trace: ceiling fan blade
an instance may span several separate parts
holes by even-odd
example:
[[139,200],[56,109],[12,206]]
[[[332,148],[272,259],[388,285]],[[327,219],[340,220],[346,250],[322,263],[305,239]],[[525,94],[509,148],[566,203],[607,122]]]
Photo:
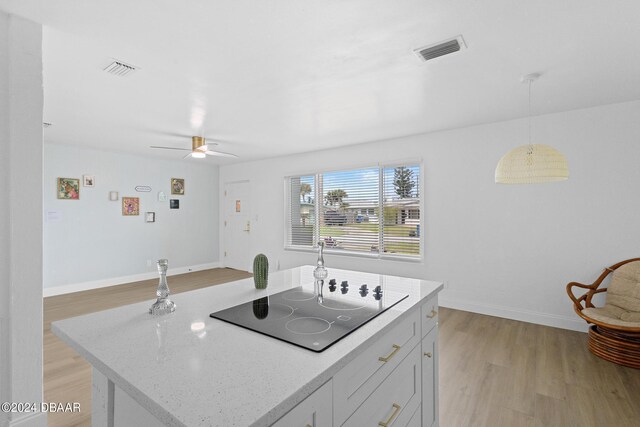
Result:
[[191,138],[192,134],[188,133],[183,133],[179,132],[159,130],[157,129],[145,128],[147,129],[141,129],[139,130],[145,133],[150,133],[159,136],[164,137],[179,138],[183,138],[187,139]]
[[185,148],[166,147],[156,146],[150,146],[150,148],[161,149],[177,150],[188,151],[192,151],[191,149]]
[[236,158],[238,158],[238,156],[234,154],[221,152],[219,151],[211,151],[209,150],[205,152],[207,155],[223,157]]

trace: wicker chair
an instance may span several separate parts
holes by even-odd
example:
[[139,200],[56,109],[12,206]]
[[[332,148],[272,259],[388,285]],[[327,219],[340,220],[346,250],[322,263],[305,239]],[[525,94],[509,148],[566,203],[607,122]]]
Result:
[[[640,369],[640,258],[634,258],[617,263],[605,269],[595,282],[590,285],[586,285],[574,282],[567,284],[566,290],[574,305],[575,312],[590,324],[588,339],[589,350],[597,356],[620,365]],[[607,292],[605,306],[600,308],[596,307],[591,303],[594,295]],[[608,288],[598,288],[610,273],[614,273]],[[571,290],[575,287],[587,289],[586,293],[577,298]]]

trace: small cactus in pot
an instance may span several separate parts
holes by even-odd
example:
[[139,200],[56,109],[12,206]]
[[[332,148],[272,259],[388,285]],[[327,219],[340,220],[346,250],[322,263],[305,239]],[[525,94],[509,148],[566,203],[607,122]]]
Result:
[[253,266],[254,281],[256,289],[266,289],[268,282],[268,274],[269,270],[268,263],[268,259],[266,255],[262,254],[258,254],[254,259]]

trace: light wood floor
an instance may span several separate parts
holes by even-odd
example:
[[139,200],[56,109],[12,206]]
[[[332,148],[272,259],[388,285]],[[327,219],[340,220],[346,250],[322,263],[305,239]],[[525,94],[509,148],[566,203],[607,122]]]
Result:
[[[441,427],[458,426],[556,426],[605,427],[640,426],[640,370],[619,367],[593,356],[586,348],[586,334],[454,310],[440,308],[440,423]],[[91,368],[85,361],[50,332],[51,321],[147,300],[151,303],[157,280],[141,282],[48,298],[44,302],[44,378],[45,400],[49,402],[81,402],[81,414],[49,414],[49,426],[90,426]],[[248,277],[247,273],[226,269],[212,269],[168,278],[172,294]]]
[[[44,396],[46,402],[81,402],[81,413],[49,413],[48,418],[48,426],[91,426],[91,368],[88,363],[50,331],[50,324],[54,321],[148,300],[150,305],[154,301],[158,279],[143,281],[76,293],[44,298]],[[250,277],[249,273],[231,269],[213,269],[168,277],[168,283],[172,294],[188,291]]]
[[621,367],[598,358],[589,352],[586,345],[587,334],[454,310],[441,309],[440,330],[440,421],[441,427],[458,426],[556,426],[605,427],[640,426],[640,370]]

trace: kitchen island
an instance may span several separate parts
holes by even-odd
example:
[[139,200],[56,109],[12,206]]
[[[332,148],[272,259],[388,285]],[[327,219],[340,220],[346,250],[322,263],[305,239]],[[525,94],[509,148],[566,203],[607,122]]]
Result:
[[175,313],[152,317],[147,311],[153,300],[52,323],[52,330],[93,366],[92,422],[94,426],[158,425],[183,426],[320,426],[363,425],[426,426],[437,425],[437,295],[443,283],[329,268],[329,277],[349,281],[354,287],[366,282],[371,289],[380,285],[384,292],[406,294],[406,298],[323,351],[318,353],[209,317],[210,313],[300,286],[306,291],[314,292],[313,267],[305,266],[270,274],[268,289],[256,290],[251,278],[171,296],[177,307]]

